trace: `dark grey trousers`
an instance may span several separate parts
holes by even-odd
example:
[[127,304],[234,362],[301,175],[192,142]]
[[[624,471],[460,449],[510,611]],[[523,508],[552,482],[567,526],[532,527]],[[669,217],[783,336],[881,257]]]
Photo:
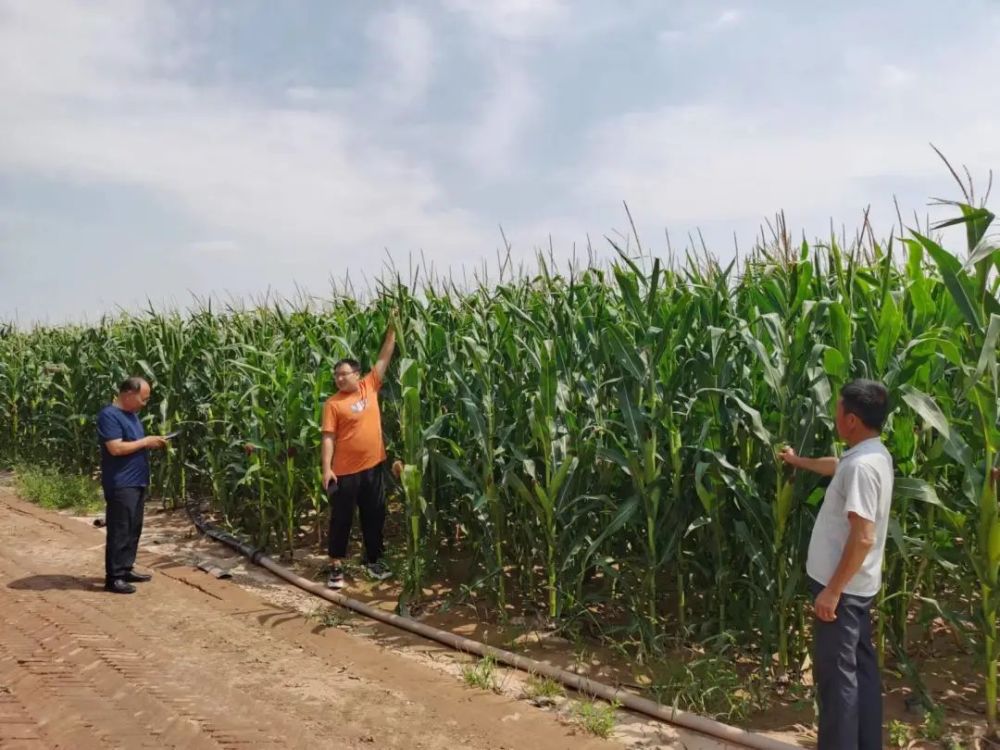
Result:
[[330,558],[341,559],[346,557],[355,505],[358,509],[365,550],[365,564],[371,564],[378,561],[383,555],[383,536],[387,510],[386,505],[383,463],[357,473],[340,476],[336,485],[332,484],[326,489],[331,508],[328,543],[328,550]]
[[[819,725],[818,750],[879,750],[882,746],[882,693],[876,653],[872,642],[871,609],[875,597],[866,598],[843,594],[837,608],[835,621],[827,623],[814,618],[814,678],[819,706]],[[825,587],[810,578],[810,588],[814,598]]]
[[135,562],[144,519],[144,504],[147,487],[119,487],[117,488],[105,488],[106,512],[106,541],[105,560],[106,582],[121,578],[131,571]]

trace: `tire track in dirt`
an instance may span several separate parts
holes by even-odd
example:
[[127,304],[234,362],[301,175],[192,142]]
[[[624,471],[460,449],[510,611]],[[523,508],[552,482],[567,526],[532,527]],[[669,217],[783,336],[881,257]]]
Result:
[[[88,747],[81,739],[91,736],[100,746],[221,748],[230,747],[280,747],[300,733],[279,717],[268,717],[268,728],[260,725],[256,717],[236,718],[212,702],[198,702],[194,696],[207,693],[225,707],[241,697],[229,686],[201,672],[180,673],[168,655],[147,643],[137,634],[126,632],[99,609],[73,600],[56,602],[44,594],[40,597],[14,596],[3,608],[4,643],[0,645],[4,666],[19,667],[10,683],[16,693],[26,693],[25,703],[33,706],[37,723],[58,743],[73,747]],[[6,560],[0,560],[0,574],[25,580],[27,571]],[[125,721],[111,721],[107,729],[97,721],[108,713]],[[274,729],[286,732],[284,740]]]
[[[300,617],[264,603],[233,587],[159,560],[162,570],[134,596],[116,596],[101,591],[103,542],[100,532],[17,501],[0,491],[0,747],[46,748],[166,747],[191,748],[398,748],[434,750],[538,747],[595,749],[616,745],[573,733],[536,709],[455,686],[453,681],[338,632],[316,637]],[[200,584],[198,588],[181,582],[187,575]]]

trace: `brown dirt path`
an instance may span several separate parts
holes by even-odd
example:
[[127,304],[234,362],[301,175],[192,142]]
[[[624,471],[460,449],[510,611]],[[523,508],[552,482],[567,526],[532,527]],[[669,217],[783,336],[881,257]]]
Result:
[[141,552],[140,564],[156,569],[154,580],[129,597],[102,592],[103,534],[57,514],[47,512],[16,499],[11,491],[0,488],[0,748],[19,748],[325,748],[493,748],[612,748],[618,746],[583,734],[526,704],[464,687],[454,679],[391,654],[373,644],[333,629],[320,631],[300,615],[269,604],[231,584]]

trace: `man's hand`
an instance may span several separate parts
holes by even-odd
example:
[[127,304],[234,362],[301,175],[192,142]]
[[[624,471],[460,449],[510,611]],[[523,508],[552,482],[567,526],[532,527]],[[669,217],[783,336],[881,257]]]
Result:
[[817,596],[814,602],[814,611],[817,618],[824,622],[832,622],[836,620],[836,609],[839,603],[840,594],[826,586]]
[[159,436],[149,436],[143,439],[146,449],[164,449],[168,447],[168,442],[166,438]]
[[799,458],[792,447],[786,445],[778,452],[778,458],[784,463],[793,467],[798,467],[798,458]]
[[794,468],[819,474],[823,476],[834,476],[838,463],[837,457],[808,458],[799,456],[792,447],[785,445],[776,455],[777,459],[785,464]]
[[324,490],[327,490],[331,482],[337,482],[337,477],[331,469],[328,469],[323,471],[323,478],[322,482]]

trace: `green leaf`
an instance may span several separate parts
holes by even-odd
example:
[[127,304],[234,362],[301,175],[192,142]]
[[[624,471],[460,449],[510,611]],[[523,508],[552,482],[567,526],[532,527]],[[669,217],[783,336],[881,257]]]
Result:
[[567,457],[563,459],[552,480],[551,486],[547,488],[548,492],[554,497],[559,494],[575,472],[579,464],[579,459],[575,456],[571,458]]
[[975,267],[981,262],[986,261],[991,264],[995,262],[994,258],[1000,259],[1000,234],[985,235],[974,248],[963,266],[967,269]]
[[636,451],[644,443],[643,436],[643,426],[645,421],[640,411],[636,408],[628,388],[622,386],[619,390],[619,404],[621,412],[632,447]]
[[941,507],[945,507],[939,498],[933,486],[924,480],[912,477],[895,477],[893,487],[893,500],[909,499]]
[[875,350],[876,367],[879,374],[884,373],[897,344],[903,323],[902,316],[891,294],[886,294],[883,300],[879,321],[878,333]]
[[435,453],[433,460],[444,470],[446,474],[460,483],[467,489],[473,492],[479,491],[479,486],[468,477],[456,461],[439,453]]
[[705,473],[710,468],[710,464],[703,462],[699,462],[696,467],[695,476],[695,485],[697,495],[706,513],[712,515],[715,503],[715,496],[705,484]]
[[916,232],[912,232],[919,242],[936,263],[946,286],[953,300],[968,324],[981,334],[983,324],[981,311],[973,303],[974,289],[971,294],[966,285],[969,281],[967,276],[963,273],[959,260],[932,240]]
[[903,399],[917,414],[938,431],[941,435],[947,439],[951,433],[948,421],[932,397],[908,384],[904,384],[900,389],[903,395]]
[[964,359],[960,351],[953,341],[942,338],[931,336],[911,341],[904,349],[903,359],[915,360],[926,359],[942,355],[948,362],[958,367],[964,366]]
[[777,393],[781,393],[782,389],[783,373],[779,367],[775,365],[762,342],[751,333],[748,328],[744,327],[741,331],[742,336],[744,340],[757,357],[763,369],[765,382]]
[[835,347],[840,353],[845,363],[850,367],[851,349],[851,343],[853,339],[852,323],[849,315],[843,304],[837,300],[829,305],[828,311],[831,331]]
[[973,381],[978,381],[985,371],[989,371],[994,382],[997,376],[997,359],[998,343],[1000,343],[1000,315],[991,315],[984,343],[979,356]]
[[994,214],[984,207],[975,207],[965,203],[948,201],[948,203],[959,208],[962,213],[961,217],[941,222],[935,225],[936,229],[944,228],[961,224],[966,224],[967,240],[967,246],[970,252],[982,242],[994,218]]
[[586,564],[592,556],[601,546],[607,538],[616,533],[628,523],[639,511],[641,507],[640,498],[633,496],[626,501],[590,545],[582,557],[581,570],[585,568]]
[[773,438],[770,432],[764,426],[759,411],[751,407],[735,395],[731,394],[729,396],[745,414],[750,417],[752,429],[753,433],[766,445],[771,446],[773,442]]
[[609,353],[612,360],[622,364],[635,381],[644,382],[648,377],[648,371],[633,343],[625,339],[624,331],[615,325],[604,331],[603,339],[611,350]]
[[824,369],[829,377],[840,382],[846,381],[849,375],[847,363],[839,350],[832,347],[826,347],[823,354]]
[[629,462],[623,453],[618,449],[608,446],[600,446],[596,452],[596,459],[607,461],[617,465],[627,473],[631,473],[631,467]]
[[923,251],[918,242],[907,242],[908,251],[907,270],[908,283],[907,288],[918,322],[928,320],[934,313],[934,303],[928,288],[928,284],[922,266]]

